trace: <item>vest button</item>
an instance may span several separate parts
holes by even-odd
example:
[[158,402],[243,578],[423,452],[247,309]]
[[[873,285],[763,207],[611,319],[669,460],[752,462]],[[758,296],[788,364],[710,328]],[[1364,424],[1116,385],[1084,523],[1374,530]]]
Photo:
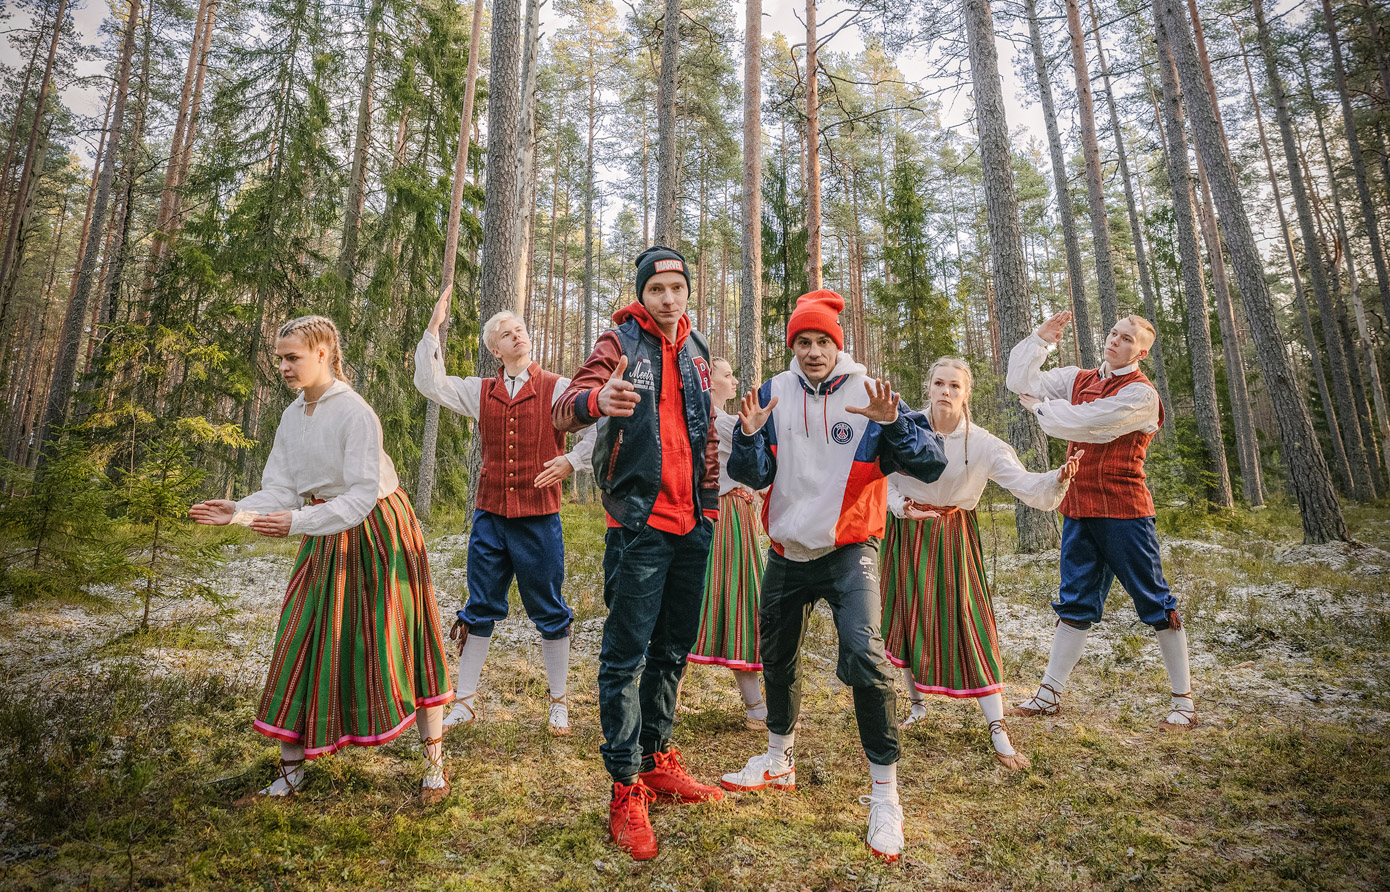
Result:
[[513,486],[514,487],[509,487],[509,491],[515,491],[515,487]]

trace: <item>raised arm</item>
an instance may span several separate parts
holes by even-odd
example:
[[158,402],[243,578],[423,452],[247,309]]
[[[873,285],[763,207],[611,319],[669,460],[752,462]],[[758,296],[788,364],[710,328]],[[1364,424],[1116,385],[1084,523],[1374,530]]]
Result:
[[1135,382],[1122,388],[1114,395],[1074,406],[1069,399],[1046,399],[1033,406],[1032,411],[1043,431],[1050,437],[1084,443],[1104,443],[1135,431],[1150,433],[1159,430],[1160,412],[1160,399],[1154,388],[1141,382]]
[[414,384],[417,390],[429,399],[467,417],[478,419],[480,408],[481,379],[477,377],[462,378],[446,374],[438,337],[434,331],[427,329],[418,344],[415,354]]
[[880,468],[885,475],[895,472],[900,472],[926,483],[933,483],[945,469],[947,462],[941,437],[932,430],[929,420],[925,414],[909,409],[905,402],[899,400],[897,419],[890,424],[881,424],[882,442],[880,449]]
[[1079,369],[1074,366],[1045,370],[1041,368],[1056,345],[1035,334],[1030,335],[1014,347],[1010,354],[1006,378],[1006,387],[1015,394],[1028,394],[1045,399],[1070,399],[1072,387]]
[[769,430],[769,422],[773,422],[772,413],[777,401],[771,397],[771,382],[765,382],[756,392],[750,391],[742,400],[739,416],[740,422],[734,429],[732,447],[727,469],[730,478],[755,490],[761,490],[772,484],[777,472],[776,458],[772,449],[775,427]]

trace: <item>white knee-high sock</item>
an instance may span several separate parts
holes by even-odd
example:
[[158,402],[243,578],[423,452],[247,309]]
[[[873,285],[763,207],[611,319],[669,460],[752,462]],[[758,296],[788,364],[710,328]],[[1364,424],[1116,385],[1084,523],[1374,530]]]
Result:
[[[1173,695],[1170,708],[1174,710],[1181,709],[1190,711],[1194,709],[1194,703],[1190,696],[1179,697],[1178,694],[1191,694],[1191,682],[1187,640],[1185,629],[1180,627],[1155,632],[1156,638],[1170,683],[1170,691]],[[1187,717],[1171,712],[1167,720],[1176,724],[1183,724],[1187,722]]]
[[1043,681],[1058,691],[1062,691],[1068,682],[1070,674],[1082,655],[1089,630],[1078,629],[1063,622],[1059,622],[1056,627],[1048,664]]
[[[428,707],[417,712],[417,729],[424,747],[428,766],[421,786],[427,788],[441,788],[447,784],[443,767],[442,743],[443,719],[443,706]],[[431,740],[437,741],[433,743],[427,743]]]
[[552,640],[542,640],[541,645],[542,653],[550,694],[553,700],[565,696],[567,689],[567,677],[569,668],[571,639],[568,635],[563,638]]
[[792,751],[795,740],[795,730],[785,735],[780,735],[769,731],[768,755],[772,767],[785,767],[791,764],[793,757]]
[[751,719],[766,719],[767,709],[759,684],[759,673],[755,671],[732,670],[748,715]]
[[[1002,693],[996,692],[976,699],[991,729],[991,740],[995,750],[1004,755],[1014,755],[1015,751],[1007,733],[1002,724],[995,726],[994,722],[1001,722],[1004,716],[1004,709]],[[999,730],[995,731],[996,726]]]
[[465,721],[470,721],[477,713],[477,706],[474,698],[479,682],[481,671],[489,650],[491,638],[470,634],[465,642],[462,653],[459,658],[458,676],[455,692],[457,702],[446,721],[450,725]]
[[914,674],[910,665],[903,665],[902,674],[911,704],[911,714],[916,717],[926,716],[925,701],[925,695],[916,687]]
[[872,781],[872,787],[871,796],[876,799],[885,799],[891,802],[898,802],[897,769],[897,762],[890,765],[880,765],[870,762],[870,770]]

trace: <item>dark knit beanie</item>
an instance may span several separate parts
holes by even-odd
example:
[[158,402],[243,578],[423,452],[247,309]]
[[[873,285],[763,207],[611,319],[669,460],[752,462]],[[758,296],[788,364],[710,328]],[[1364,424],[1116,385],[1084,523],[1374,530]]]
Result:
[[680,272],[686,279],[687,291],[690,287],[689,273],[685,259],[679,252],[661,245],[654,245],[638,255],[635,261],[636,270],[636,299],[641,302],[646,283],[655,274],[666,272]]

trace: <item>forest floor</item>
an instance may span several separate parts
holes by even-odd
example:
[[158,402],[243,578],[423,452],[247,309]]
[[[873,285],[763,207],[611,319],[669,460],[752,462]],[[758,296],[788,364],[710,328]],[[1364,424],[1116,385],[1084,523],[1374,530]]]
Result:
[[[795,796],[731,795],[718,804],[652,807],[661,854],[640,865],[614,849],[607,837],[608,781],[597,749],[596,654],[604,613],[601,592],[602,514],[594,506],[567,506],[568,595],[577,612],[569,694],[574,736],[556,740],[545,733],[546,695],[537,634],[519,609],[498,628],[482,681],[488,720],[450,733],[444,745],[454,792],[442,804],[424,809],[416,795],[424,763],[413,731],[378,749],[351,749],[310,765],[304,795],[236,810],[231,801],[271,780],[279,747],[250,730],[295,544],[258,540],[231,547],[215,582],[229,602],[167,605],[143,634],[134,597],[118,591],[78,594],[62,603],[7,604],[0,634],[0,887],[7,889],[646,889],[893,890],[922,889],[1383,889],[1390,885],[1390,538],[1390,505],[1348,509],[1357,546],[1304,547],[1290,509],[1238,512],[1215,522],[1162,515],[1165,567],[1189,630],[1200,728],[1185,735],[1155,730],[1169,700],[1157,648],[1117,585],[1056,718],[1011,721],[1015,745],[1032,759],[1032,769],[1008,774],[991,759],[987,729],[973,702],[931,698],[929,719],[905,732],[900,777],[908,843],[901,864],[883,867],[864,848],[868,768],[859,745],[849,691],[834,678],[835,635],[823,604],[814,615],[804,654],[807,674]],[[1008,701],[1024,699],[1042,673],[1050,641],[1057,555],[1015,556],[1011,513],[980,514],[1002,645]],[[766,747],[765,735],[743,730],[741,700],[727,671],[692,666],[675,735],[694,775],[710,782]],[[441,518],[429,543],[441,610],[446,617],[464,599],[465,538]]]

